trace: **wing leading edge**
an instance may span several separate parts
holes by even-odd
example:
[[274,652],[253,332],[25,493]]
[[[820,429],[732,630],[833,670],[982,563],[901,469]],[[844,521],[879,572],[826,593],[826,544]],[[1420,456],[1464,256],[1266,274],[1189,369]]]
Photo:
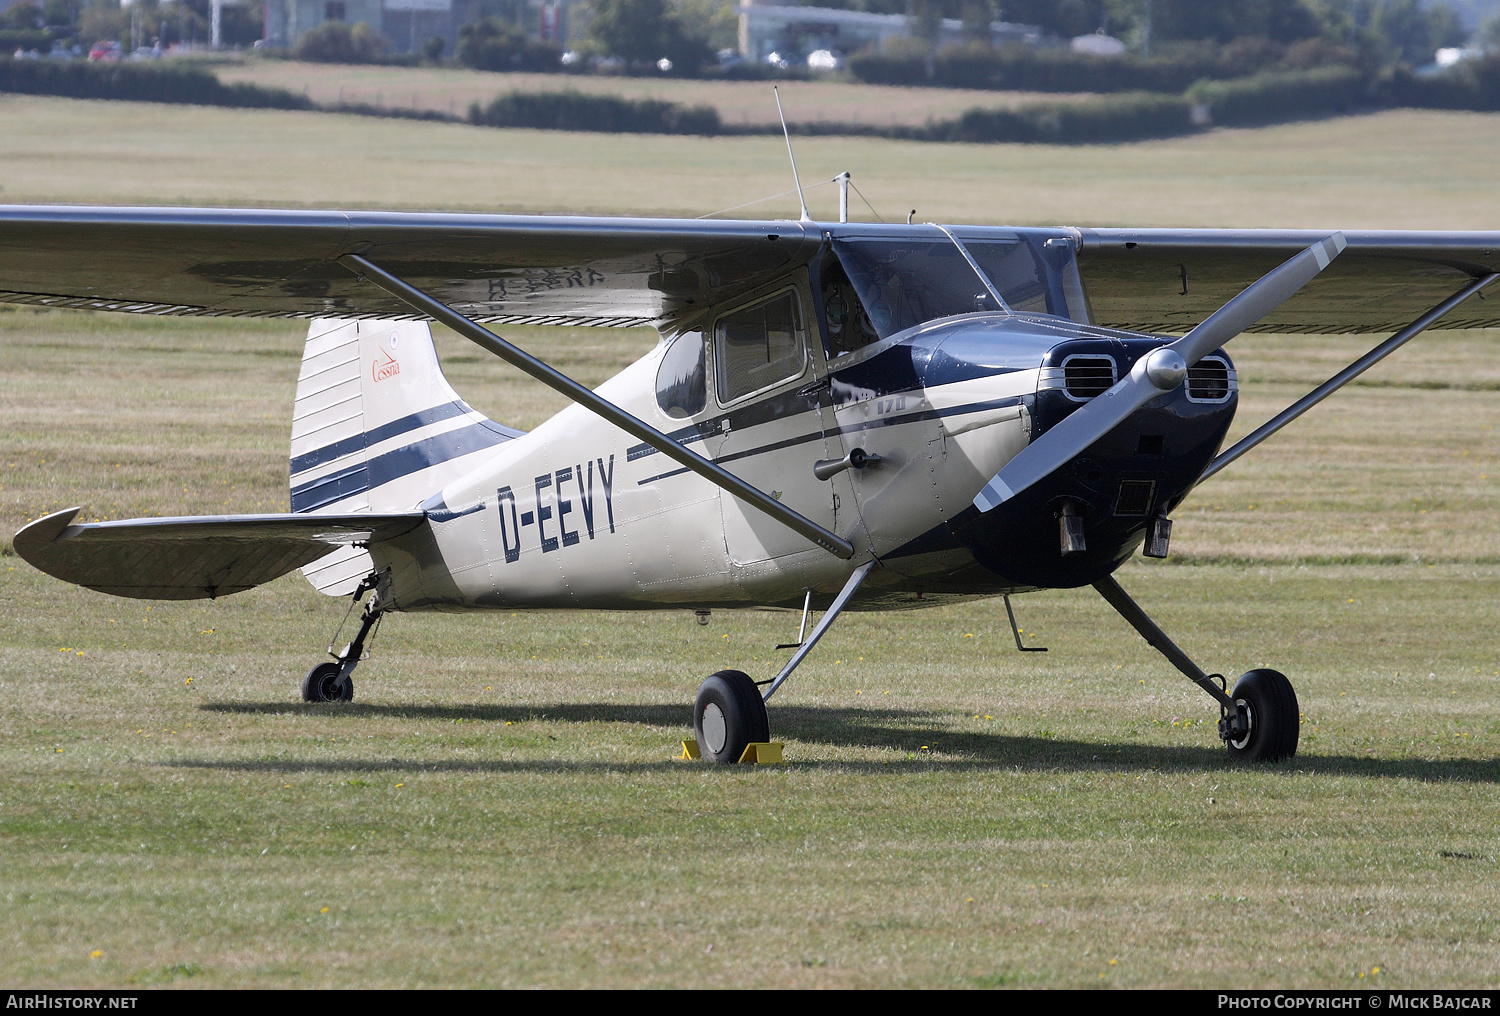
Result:
[[[1139,331],[1176,333],[1188,331],[1251,282],[1331,231],[1307,230],[1081,229],[1078,264],[1097,324]],[[1349,245],[1340,258],[1292,298],[1248,330],[1261,332],[1332,333],[1396,331],[1477,279],[1493,273],[1500,262],[1500,232],[1343,231]],[[1443,329],[1500,327],[1500,302],[1472,300],[1431,327]]]
[[425,513],[328,515],[282,514],[140,519],[75,525],[76,507],[41,518],[16,533],[13,543],[17,553],[30,564],[57,578],[112,595],[150,599],[184,599],[215,598],[253,588],[312,562],[342,546],[371,544],[406,534],[425,522]]

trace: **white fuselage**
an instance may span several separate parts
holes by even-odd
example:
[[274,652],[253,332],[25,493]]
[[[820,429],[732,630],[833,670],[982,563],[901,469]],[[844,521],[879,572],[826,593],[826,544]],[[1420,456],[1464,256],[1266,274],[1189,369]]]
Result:
[[[711,386],[703,412],[677,420],[662,411],[653,393],[666,342],[597,389],[600,395],[735,473],[856,546],[854,560],[839,559],[581,407],[571,405],[530,433],[494,448],[481,465],[443,486],[437,510],[428,501],[430,529],[374,549],[376,566],[392,566],[392,594],[402,609],[459,609],[519,607],[638,608],[801,603],[806,589],[820,600],[837,591],[855,566],[905,545],[966,508],[985,481],[1029,441],[1031,422],[1018,398],[1036,390],[1037,370],[1024,370],[888,395],[841,388],[837,400],[804,391],[827,377],[829,368],[813,342],[802,374],[724,406]],[[917,602],[963,591],[945,587],[944,576],[973,559],[951,551],[902,556],[873,573],[867,587]],[[854,446],[879,458],[878,464],[818,481],[811,468],[816,460],[842,458]]]

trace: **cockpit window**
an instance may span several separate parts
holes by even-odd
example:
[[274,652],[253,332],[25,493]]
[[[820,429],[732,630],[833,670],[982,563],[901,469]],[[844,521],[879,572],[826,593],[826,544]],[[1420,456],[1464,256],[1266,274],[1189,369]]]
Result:
[[1044,266],[1040,262],[1030,244],[1020,240],[994,242],[963,240],[964,245],[981,269],[988,276],[1011,309],[1018,312],[1058,313],[1048,308],[1048,290]]
[[724,404],[803,374],[806,362],[802,320],[796,293],[788,291],[766,301],[721,317],[715,324],[714,348],[719,400]]
[[1071,239],[1061,236],[1017,235],[980,227],[956,227],[952,232],[1013,311],[1024,313],[1047,313],[1087,324],[1093,321],[1079,272]]
[[876,341],[880,338],[862,304],[858,294],[837,258],[823,258],[821,292],[827,337],[827,353],[830,359],[852,352]]
[[[955,244],[946,237],[931,240],[849,239],[835,241],[834,249],[864,311],[871,329],[882,339],[919,323],[957,314],[1000,309],[986,287]],[[825,314],[829,305],[825,290]]]

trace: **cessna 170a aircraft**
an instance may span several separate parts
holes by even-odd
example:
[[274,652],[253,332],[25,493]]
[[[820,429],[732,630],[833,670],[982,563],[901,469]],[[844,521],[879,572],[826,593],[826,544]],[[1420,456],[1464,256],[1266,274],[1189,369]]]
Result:
[[[1250,670],[1230,688],[1172,642],[1111,576],[1135,551],[1166,556],[1173,510],[1200,483],[1425,328],[1500,328],[1500,314],[1453,311],[1495,279],[1500,233],[1044,229],[794,221],[719,221],[295,211],[8,206],[0,209],[0,301],[148,314],[278,316],[312,318],[291,420],[290,513],[75,523],[76,508],[35,521],[14,536],[16,552],[44,572],[110,595],[167,599],[225,596],[299,569],[323,593],[367,599],[357,636],[303,679],[308,701],[348,700],[370,630],[390,611],[540,608],[687,609],[773,605],[802,608],[804,633],[786,666],[768,683],[725,669],[702,683],[692,716],[702,756],[730,763],[770,735],[766,704],[844,609],[910,608],[1032,590],[1090,584],[1153,646],[1221,705],[1220,736],[1237,758],[1282,760],[1296,752],[1300,717],[1292,684],[1276,670]],[[1227,451],[1219,451],[1237,405],[1237,375],[1224,345],[1243,331],[1396,333]],[[442,377],[426,322],[434,319],[569,397],[575,403],[528,434],[491,422],[466,404]],[[479,324],[655,325],[662,341],[646,356],[592,392]]]

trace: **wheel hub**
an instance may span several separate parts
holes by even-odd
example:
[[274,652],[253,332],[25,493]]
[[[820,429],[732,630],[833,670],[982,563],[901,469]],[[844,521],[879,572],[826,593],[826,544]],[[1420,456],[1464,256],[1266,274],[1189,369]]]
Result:
[[719,705],[711,702],[704,708],[701,721],[703,737],[707,748],[716,755],[723,750],[727,739],[727,723],[723,712]]
[[1226,714],[1220,723],[1222,739],[1226,741],[1236,750],[1243,750],[1250,740],[1254,725],[1254,709],[1246,699],[1240,698],[1235,700],[1235,708],[1233,714]]

